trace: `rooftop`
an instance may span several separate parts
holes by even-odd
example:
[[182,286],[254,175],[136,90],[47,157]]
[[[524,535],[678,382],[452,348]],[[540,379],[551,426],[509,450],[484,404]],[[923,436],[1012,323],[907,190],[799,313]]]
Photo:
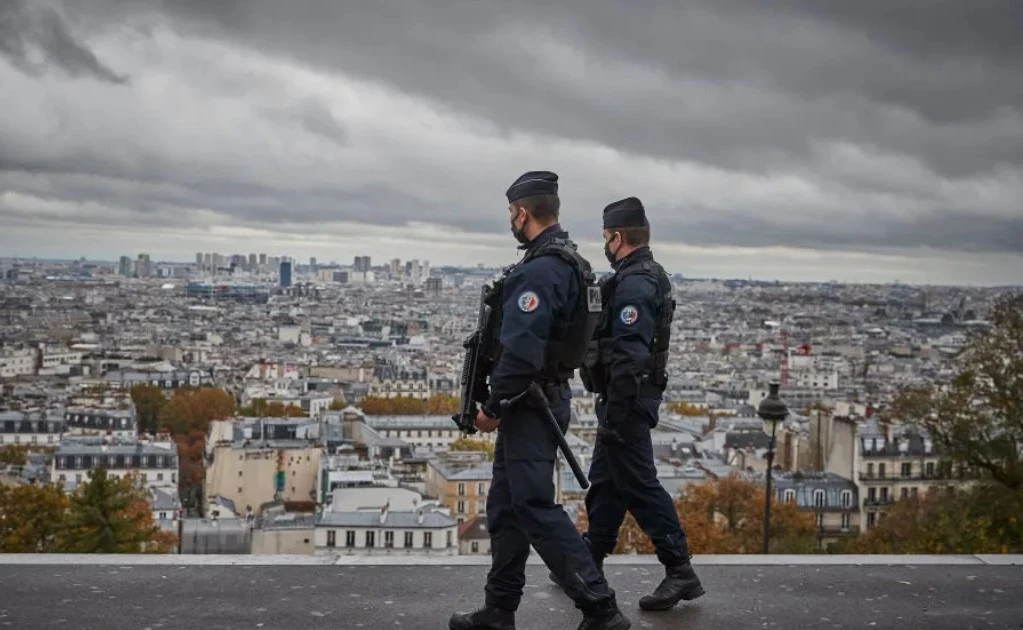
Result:
[[[473,609],[481,602],[489,557],[426,558],[422,557],[203,556],[45,555],[0,555],[0,581],[6,584],[0,620],[12,627],[72,626],[84,630],[132,630],[142,627],[209,627],[283,629],[374,628],[443,629],[452,611]],[[644,613],[638,609],[637,600],[655,586],[662,574],[655,558],[648,556],[613,556],[606,565],[607,574],[634,628],[695,630],[765,628],[837,629],[842,628],[962,630],[973,628],[1018,629],[1023,621],[1016,591],[1023,578],[1023,556],[707,556],[693,558],[709,595],[668,612]],[[576,627],[580,618],[571,601],[547,580],[546,569],[534,554],[527,568],[526,594],[517,617],[517,627],[533,630]]]

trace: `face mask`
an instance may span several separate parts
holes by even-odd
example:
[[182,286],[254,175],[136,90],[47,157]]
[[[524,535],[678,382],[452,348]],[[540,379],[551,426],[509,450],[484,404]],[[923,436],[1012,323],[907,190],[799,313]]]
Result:
[[526,244],[529,240],[525,233],[525,220],[521,228],[516,228],[514,221],[512,218],[511,225],[511,231],[516,240],[521,244]]
[[617,248],[613,253],[610,248],[610,244],[614,239],[613,235],[610,240],[605,242],[604,249],[604,254],[609,263],[614,266],[616,262],[616,258]]

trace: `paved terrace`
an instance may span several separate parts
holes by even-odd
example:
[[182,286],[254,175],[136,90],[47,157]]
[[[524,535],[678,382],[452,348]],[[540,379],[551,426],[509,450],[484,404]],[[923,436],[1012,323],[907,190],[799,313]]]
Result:
[[[480,602],[489,558],[329,558],[280,556],[85,556],[0,554],[0,628],[99,630],[211,630],[446,629],[451,610],[475,607]],[[785,629],[1011,630],[1023,628],[1023,556],[707,556],[694,559],[709,594],[666,613],[643,613],[636,601],[662,578],[655,557],[620,556],[610,559],[606,571],[636,629],[736,630],[772,628]],[[528,568],[526,594],[516,622],[519,630],[574,629],[581,617],[565,596],[547,581],[546,570],[534,555]]]

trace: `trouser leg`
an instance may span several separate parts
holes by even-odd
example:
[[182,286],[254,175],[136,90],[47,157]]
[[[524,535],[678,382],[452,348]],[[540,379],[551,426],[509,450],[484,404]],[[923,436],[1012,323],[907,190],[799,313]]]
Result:
[[499,433],[496,445],[491,486],[487,500],[487,523],[491,541],[492,562],[485,589],[487,605],[514,611],[519,605],[525,583],[525,567],[529,552],[530,543],[514,509],[504,454],[504,438]]
[[599,559],[612,553],[616,547],[618,533],[626,515],[627,507],[626,501],[616,485],[612,469],[612,461],[609,455],[608,447],[603,440],[598,438],[594,450],[589,473],[590,486],[585,499],[588,522],[588,527],[585,535],[591,546],[594,556]]

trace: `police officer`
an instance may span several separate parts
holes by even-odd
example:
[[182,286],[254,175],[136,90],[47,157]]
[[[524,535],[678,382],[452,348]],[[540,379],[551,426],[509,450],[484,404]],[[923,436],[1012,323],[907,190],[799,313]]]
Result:
[[603,313],[586,365],[580,370],[587,388],[598,394],[596,406],[599,428],[589,474],[591,486],[585,499],[590,529],[584,535],[601,570],[604,557],[614,551],[619,529],[628,510],[655,545],[658,558],[666,568],[666,577],[653,592],[638,602],[643,610],[669,610],[681,600],[694,600],[705,593],[690,563],[686,537],[670,497],[657,479],[650,432],[658,424],[658,410],[667,381],[666,366],[671,323],[675,305],[668,275],[655,260],[649,247],[650,229],[641,200],[631,197],[609,204],[603,212],[604,253],[615,273],[602,284]]
[[[501,282],[498,343],[500,353],[489,377],[490,397],[478,413],[475,425],[482,433],[497,430],[492,482],[487,502],[488,529],[491,537],[492,563],[485,588],[485,606],[472,613],[454,613],[448,626],[453,630],[512,630],[525,583],[525,565],[532,545],[584,615],[579,630],[627,630],[632,624],[618,609],[614,591],[609,587],[577,529],[561,506],[555,503],[553,477],[557,447],[549,425],[539,411],[522,402],[502,408],[500,403],[524,391],[534,380],[541,386],[563,431],[568,426],[570,415],[572,364],[583,359],[587,338],[565,345],[579,327],[579,311],[587,311],[582,283],[593,276],[587,261],[580,256],[559,223],[558,176],[552,172],[534,171],[521,175],[506,192],[511,231],[524,253],[522,260],[507,271]],[[594,312],[590,332],[600,312]],[[600,311],[597,299],[591,311]]]

